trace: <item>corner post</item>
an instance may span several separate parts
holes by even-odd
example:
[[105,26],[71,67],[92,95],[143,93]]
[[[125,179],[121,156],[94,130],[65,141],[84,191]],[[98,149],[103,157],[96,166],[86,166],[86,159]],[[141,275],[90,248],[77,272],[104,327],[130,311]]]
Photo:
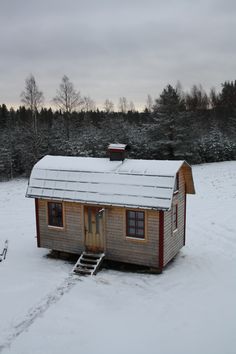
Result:
[[164,211],[160,211],[159,214],[159,268],[161,272],[163,267],[164,261]]
[[185,188],[184,203],[184,236],[183,245],[185,245],[186,241],[186,186]]
[[35,209],[36,225],[36,231],[37,243],[37,247],[40,247],[40,235],[39,220],[38,200],[36,197],[35,202]]

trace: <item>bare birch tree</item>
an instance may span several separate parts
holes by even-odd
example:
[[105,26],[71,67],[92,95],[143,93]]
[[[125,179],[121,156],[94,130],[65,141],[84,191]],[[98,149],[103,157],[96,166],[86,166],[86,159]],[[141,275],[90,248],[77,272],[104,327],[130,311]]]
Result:
[[107,99],[106,99],[104,103],[104,110],[107,114],[108,113],[114,112],[114,104],[111,100]]
[[69,139],[69,117],[72,111],[74,111],[79,108],[78,107],[82,105],[83,101],[81,97],[80,92],[75,89],[73,84],[66,75],[64,75],[57,91],[56,90],[56,95],[53,99],[53,101],[58,108],[64,113],[65,122],[67,139]]
[[83,97],[82,110],[86,112],[92,111],[95,111],[96,109],[96,105],[94,100],[89,96],[85,96]]
[[64,113],[71,113],[72,111],[77,109],[83,102],[79,91],[76,91],[73,84],[66,75],[64,75],[57,91],[56,90],[56,95],[53,99],[53,101],[60,110]]
[[132,100],[131,102],[130,100],[128,110],[132,112],[135,112],[135,106]]
[[153,99],[151,95],[149,93],[147,96],[146,105],[145,107],[148,112],[150,113],[152,111],[153,107]]
[[128,109],[128,105],[127,98],[125,97],[120,97],[119,99],[118,108],[120,112],[125,114],[126,112],[127,114]]
[[40,91],[36,82],[35,77],[31,74],[26,78],[25,83],[25,89],[21,94],[21,100],[24,105],[29,108],[30,108],[33,120],[35,134],[37,134],[37,115],[38,109],[42,106],[44,99],[42,91]]

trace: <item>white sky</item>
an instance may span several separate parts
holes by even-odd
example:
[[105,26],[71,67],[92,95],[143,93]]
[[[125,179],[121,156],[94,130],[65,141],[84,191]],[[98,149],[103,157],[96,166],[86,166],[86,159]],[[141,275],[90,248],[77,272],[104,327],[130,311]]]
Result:
[[218,89],[223,81],[235,79],[236,29],[236,0],[200,0],[196,1],[182,0],[128,0],[124,1],[110,0],[43,0],[39,1],[29,0],[0,0],[0,104],[20,105],[20,94],[24,87],[25,78],[31,73],[35,76],[40,89],[44,92],[45,104],[49,104],[64,74],[68,76],[82,95],[89,95],[101,106],[107,97],[117,104],[119,97],[124,96],[135,103],[136,107],[145,105],[147,94],[157,97],[168,83],[175,85],[179,79],[185,89],[189,89],[192,85],[201,83],[207,91],[213,86]]

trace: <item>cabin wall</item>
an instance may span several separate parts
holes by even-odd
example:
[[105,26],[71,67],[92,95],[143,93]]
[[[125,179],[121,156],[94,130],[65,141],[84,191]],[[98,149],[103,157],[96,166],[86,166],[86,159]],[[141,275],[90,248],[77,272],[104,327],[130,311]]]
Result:
[[[165,266],[178,252],[185,244],[185,185],[184,172],[182,168],[179,172],[179,192],[173,195],[172,209],[169,211],[164,213],[164,262],[163,266]],[[174,204],[178,204],[178,212],[177,216],[178,216],[177,222],[178,228],[174,232],[173,228],[172,211]]]
[[60,228],[48,226],[47,207],[47,201],[39,199],[38,202],[38,225],[40,236],[40,247],[71,253],[80,254],[84,249],[83,222],[83,209],[81,204],[75,203],[63,202],[64,226],[62,229]]
[[[158,268],[159,266],[159,226],[160,220],[159,211],[145,210],[145,240],[142,240],[126,237],[126,208],[110,207],[106,208],[104,229],[105,235],[105,248],[106,258],[111,260],[148,266]],[[79,254],[85,249],[84,240],[84,219],[83,205],[76,203],[63,202],[64,222],[64,226],[62,229],[54,227],[48,226],[47,207],[47,200],[38,199],[38,204],[37,208],[38,216],[38,232],[40,235],[40,247],[71,253]],[[174,233],[172,221],[172,210],[164,213],[164,257],[163,266],[165,266],[178,252],[183,246],[185,241],[185,184],[183,172],[179,171],[179,192],[173,196],[173,204],[178,203],[178,228]]]
[[145,240],[142,240],[126,237],[126,209],[124,208],[113,207],[113,208],[106,208],[105,230],[106,234],[106,258],[111,260],[136,264],[159,268],[159,213],[160,212],[148,210],[145,211]]
[[[126,208],[110,207],[105,209],[104,221],[105,243],[105,248],[106,258],[111,260],[142,265],[159,268],[159,211],[145,210],[145,239],[143,240],[126,237]],[[64,226],[62,229],[54,227],[48,226],[47,207],[47,200],[38,199],[38,226],[40,237],[40,247],[66,252],[79,254],[85,249],[84,242],[84,226],[83,217],[84,219],[83,205],[76,203],[63,202]]]

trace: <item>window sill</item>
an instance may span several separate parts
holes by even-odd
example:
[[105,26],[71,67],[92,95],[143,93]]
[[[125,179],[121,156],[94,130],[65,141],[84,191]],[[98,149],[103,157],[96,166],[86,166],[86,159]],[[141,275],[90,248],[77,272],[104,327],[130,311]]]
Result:
[[48,229],[56,230],[61,231],[63,231],[65,229],[63,225],[63,227],[57,226],[48,225]]
[[147,242],[147,240],[144,236],[144,238],[140,238],[131,236],[127,236],[126,234],[126,240],[130,240],[132,243],[132,241],[137,242],[135,241],[139,242],[144,243],[142,242]]

